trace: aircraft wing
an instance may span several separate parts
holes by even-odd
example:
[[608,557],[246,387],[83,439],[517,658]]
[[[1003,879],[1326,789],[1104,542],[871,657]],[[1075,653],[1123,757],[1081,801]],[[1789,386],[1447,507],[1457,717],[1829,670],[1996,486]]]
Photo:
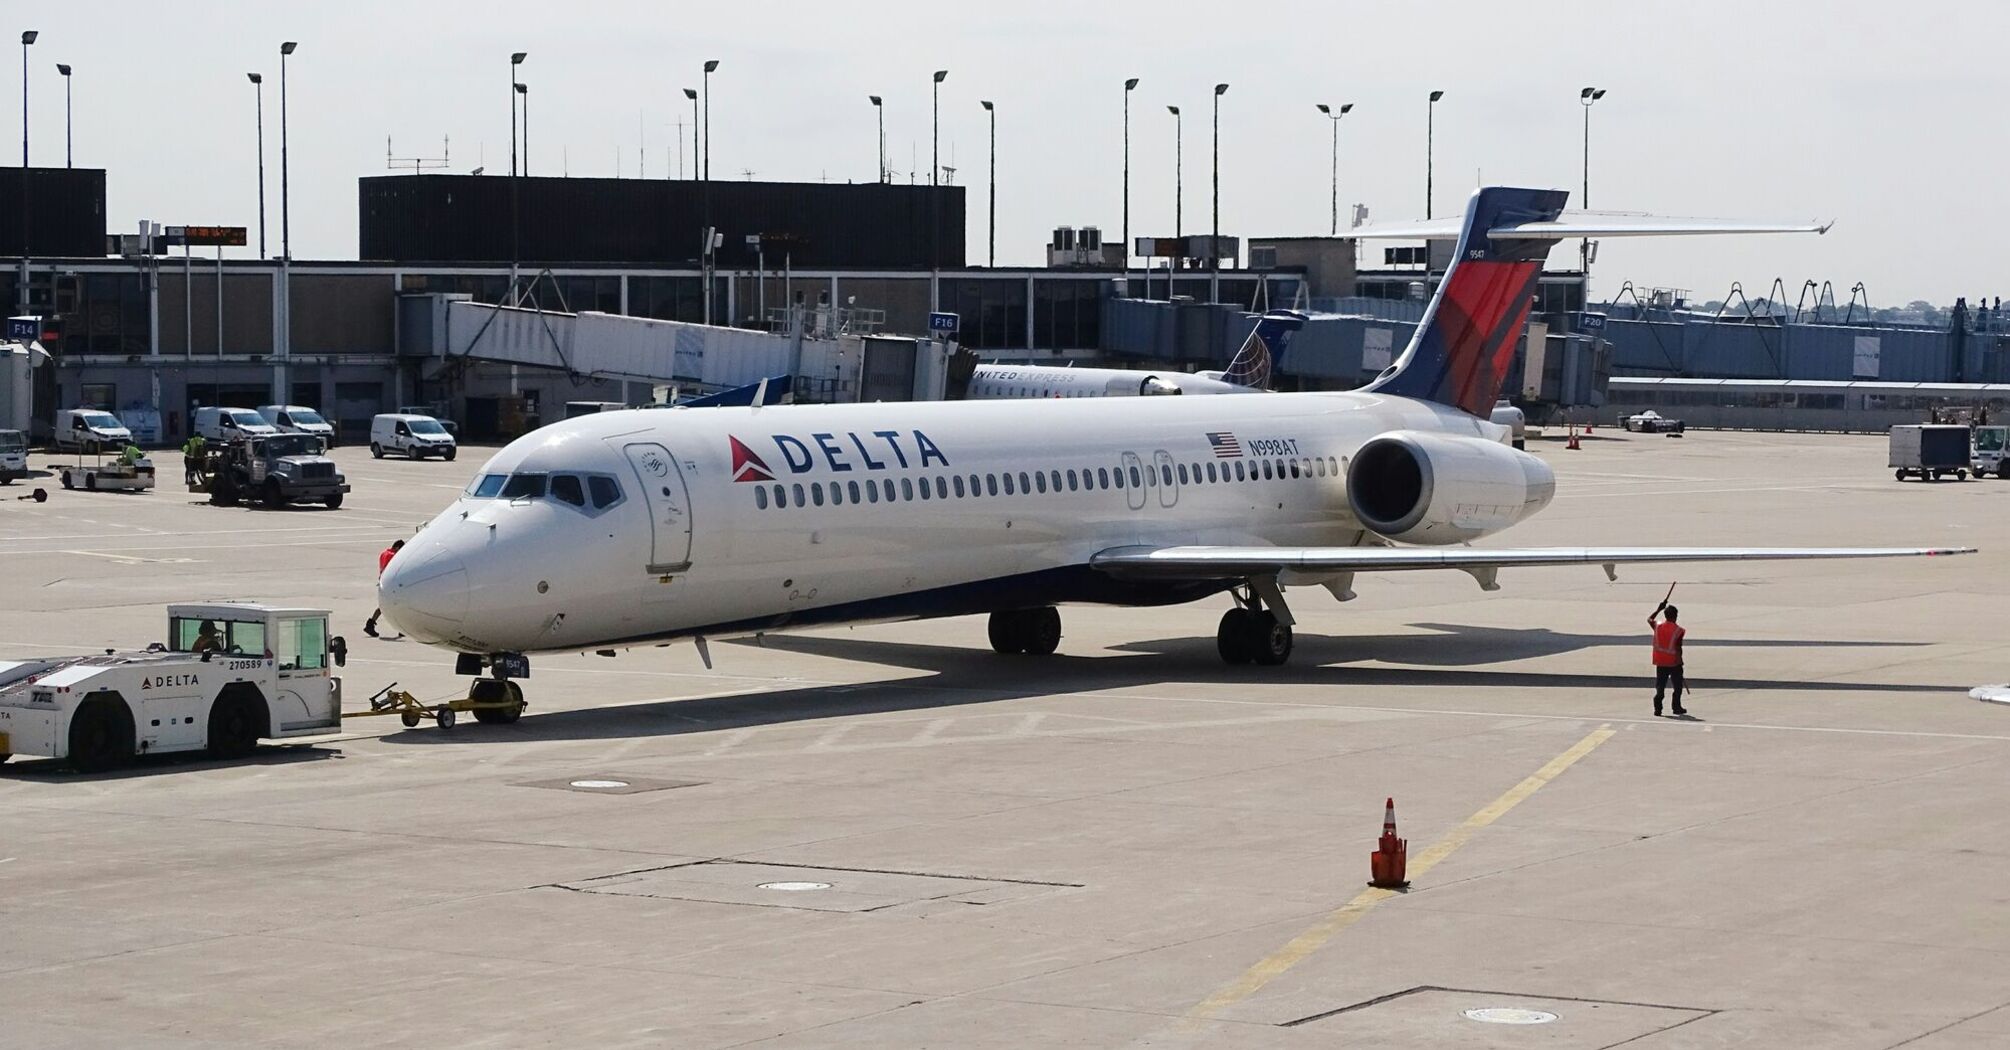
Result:
[[1971,547],[1821,548],[1706,548],[1646,547],[1524,548],[1520,549],[1389,547],[1124,546],[1101,551],[1090,558],[1091,567],[1127,579],[1188,580],[1237,579],[1289,571],[1311,575],[1431,569],[1460,569],[1474,574],[1491,590],[1491,571],[1506,567],[1588,564],[1601,564],[1612,577],[1618,564],[1807,560],[1938,556],[1976,553]]
[[[1666,236],[1720,234],[1795,233],[1826,233],[1833,223],[1811,222],[1766,222],[1704,218],[1677,218],[1630,213],[1566,212],[1554,220],[1510,223],[1489,228],[1487,234],[1492,240],[1552,240],[1638,236]],[[1344,236],[1357,239],[1452,239],[1460,236],[1463,219],[1456,216],[1450,218],[1357,227]]]

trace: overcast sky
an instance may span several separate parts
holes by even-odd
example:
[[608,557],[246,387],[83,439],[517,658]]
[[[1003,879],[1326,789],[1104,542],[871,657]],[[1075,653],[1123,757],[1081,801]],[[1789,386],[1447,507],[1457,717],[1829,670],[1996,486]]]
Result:
[[2002,293],[2005,132],[1990,121],[2009,84],[2010,7],[1946,2],[1434,3],[774,3],[287,3],[75,3],[9,9],[42,35],[29,54],[33,162],[63,163],[63,85],[54,64],[74,65],[76,163],[108,168],[109,222],[256,224],[253,90],[244,73],[266,73],[270,250],[279,251],[278,42],[301,42],[288,66],[295,257],[354,258],[357,176],[384,173],[387,135],[398,156],[437,156],[450,135],[453,171],[509,168],[508,53],[527,50],[532,172],[610,176],[638,177],[639,142],[646,140],[648,177],[676,174],[675,121],[691,119],[681,92],[712,57],[712,177],[869,182],[877,165],[872,93],[884,95],[892,168],[927,173],[930,71],[951,70],[941,92],[942,159],[969,188],[969,261],[984,261],[986,129],[980,98],[998,104],[999,264],[1034,264],[1052,226],[1089,224],[1120,232],[1122,81],[1132,75],[1131,233],[1173,233],[1173,103],[1185,110],[1185,231],[1208,230],[1211,85],[1230,83],[1221,105],[1221,224],[1225,235],[1321,234],[1329,223],[1329,126],[1313,104],[1356,105],[1340,126],[1340,203],[1365,203],[1376,223],[1422,216],[1427,91],[1447,92],[1436,112],[1437,211],[1455,210],[1480,179],[1579,190],[1583,85],[1610,91],[1591,113],[1592,205],[1665,214],[1837,220],[1829,236],[1607,243],[1596,271],[1599,295],[1627,280],[1720,298],[1735,280],[1757,296],[1775,279],[1832,281],[1840,301],[1861,280],[1877,305]]

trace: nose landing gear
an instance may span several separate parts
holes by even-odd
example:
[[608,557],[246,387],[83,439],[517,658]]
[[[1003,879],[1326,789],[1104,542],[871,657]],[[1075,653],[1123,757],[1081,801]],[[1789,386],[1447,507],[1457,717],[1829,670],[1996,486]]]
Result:
[[1230,592],[1238,605],[1224,614],[1218,626],[1217,647],[1222,660],[1231,665],[1255,664],[1265,666],[1280,666],[1287,662],[1294,648],[1293,620],[1273,577],[1255,578]]

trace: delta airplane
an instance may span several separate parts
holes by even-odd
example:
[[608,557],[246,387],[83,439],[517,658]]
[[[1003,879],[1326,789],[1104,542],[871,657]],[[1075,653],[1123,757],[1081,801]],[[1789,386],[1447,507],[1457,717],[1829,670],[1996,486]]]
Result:
[[[1456,256],[1403,355],[1360,391],[1236,397],[1173,397],[857,404],[612,412],[552,423],[494,455],[460,498],[425,526],[389,564],[378,586],[383,613],[408,636],[458,653],[459,672],[505,679],[528,675],[528,653],[611,651],[692,638],[709,665],[705,639],[820,626],[989,613],[989,642],[1001,653],[1051,654],[1061,638],[1060,603],[1165,606],[1225,593],[1233,600],[1218,624],[1218,652],[1228,663],[1284,664],[1294,647],[1287,588],[1315,584],[1351,600],[1356,574],[1415,569],[1462,569],[1491,591],[1502,567],[1553,565],[1694,562],[1960,554],[1972,548],[1493,548],[1469,546],[1541,511],[1556,493],[1552,470],[1540,459],[1499,442],[1487,423],[1548,250],[1559,238],[1612,234],[1597,222],[1560,222],[1565,192],[1489,186],[1474,193],[1460,223]],[[1634,232],[1782,232],[1826,227],[1678,223],[1634,228]]]

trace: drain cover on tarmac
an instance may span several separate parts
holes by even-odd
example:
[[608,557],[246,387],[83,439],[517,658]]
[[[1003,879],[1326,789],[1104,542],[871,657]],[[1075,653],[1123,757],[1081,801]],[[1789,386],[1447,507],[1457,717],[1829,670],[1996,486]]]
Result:
[[562,790],[598,794],[632,794],[702,785],[702,781],[649,779],[618,774],[592,774],[592,775],[515,783],[514,786]]
[[837,912],[866,912],[907,905],[940,902],[946,905],[990,905],[1063,889],[1060,884],[950,875],[780,865],[721,860],[620,873],[562,884],[565,889],[592,893]]
[[[1405,1047],[1453,1045],[1476,1048],[1532,1046],[1531,1037],[1550,1050],[1596,1049],[1640,1038],[1695,1020],[1713,1011],[1654,1004],[1577,999],[1557,999],[1493,991],[1420,987],[1288,1022],[1286,1026],[1311,1028],[1325,1034],[1334,1045]],[[1541,1025],[1541,1036],[1516,1030]]]
[[1470,1020],[1493,1024],[1526,1025],[1543,1024],[1557,1021],[1559,1015],[1545,1011],[1506,1007],[1485,1007],[1465,1010],[1463,1015]]

